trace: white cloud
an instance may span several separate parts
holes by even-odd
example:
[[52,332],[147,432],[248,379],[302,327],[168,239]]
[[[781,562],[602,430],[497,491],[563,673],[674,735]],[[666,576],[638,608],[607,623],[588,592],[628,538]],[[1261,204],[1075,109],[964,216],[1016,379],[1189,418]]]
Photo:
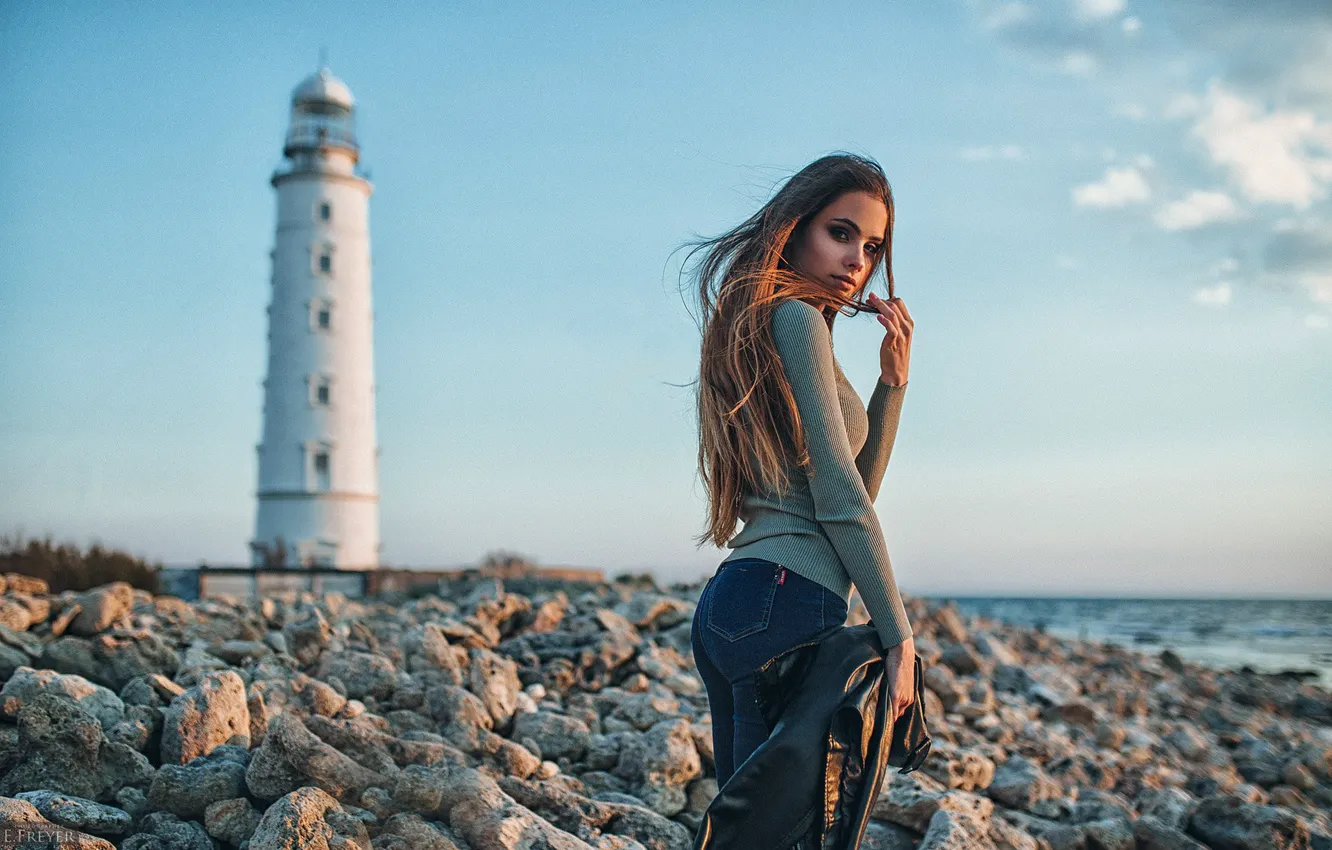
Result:
[[980,22],[987,29],[1001,29],[1022,23],[1031,17],[1031,5],[1015,0],[1010,3],[1001,3],[989,10]]
[[1125,0],[1075,0],[1076,11],[1080,17],[1091,19],[1098,19],[1110,17],[1118,14],[1125,9]]
[[1097,70],[1098,63],[1094,55],[1086,51],[1077,50],[1066,52],[1059,66],[1067,73],[1083,76],[1091,74]]
[[1182,199],[1161,206],[1154,215],[1154,219],[1158,226],[1167,231],[1192,230],[1211,224],[1236,220],[1242,216],[1241,210],[1225,192],[1194,190]]
[[999,146],[983,146],[962,148],[961,158],[967,161],[978,162],[1000,160],[1016,161],[1025,158],[1025,152],[1019,145],[1009,145]]
[[1323,314],[1312,313],[1306,315],[1304,322],[1306,327],[1315,330],[1327,330],[1332,323],[1329,319],[1329,315]]
[[1313,108],[1324,113],[1332,106],[1332,19],[1327,0],[1283,0],[1279,3],[1263,3],[1252,0],[1174,0],[1159,7],[1174,36],[1171,54],[1197,52],[1194,62],[1198,67],[1209,67],[1231,86],[1247,94],[1268,97],[1278,92],[1283,104]]
[[[1135,203],[1145,219],[1212,246],[1215,253],[1204,262],[1214,268],[1191,284],[1197,286],[1224,281],[1230,287],[1249,285],[1290,293],[1332,322],[1332,254],[1332,19],[1327,0],[1284,0],[1276,5],[1243,0],[1177,0],[1151,8],[1151,19],[1135,14],[1147,5],[1116,0],[962,0],[977,20],[995,23],[984,31],[997,45],[1043,70],[1084,75],[1089,103],[1105,102],[1115,114],[1142,124],[1118,127],[1125,135],[1096,135],[1071,146],[1074,158],[1093,161],[1104,147],[1122,150],[1142,144],[1143,134],[1157,133],[1150,146],[1160,163],[1150,168],[1122,153],[1107,154],[1104,177],[1072,189],[1074,203],[1081,207],[1124,207]],[[1202,228],[1241,215],[1247,226]],[[1275,226],[1281,216],[1299,215],[1292,227]],[[1192,187],[1211,184],[1213,194],[1190,193]]]
[[1141,172],[1134,166],[1119,168],[1110,167],[1101,180],[1075,187],[1072,191],[1073,201],[1077,206],[1102,208],[1119,207],[1134,203],[1146,202],[1151,196],[1151,190]]
[[1313,302],[1324,304],[1332,304],[1332,274],[1306,274],[1301,277],[1301,281]]
[[1002,0],[963,0],[981,26],[1004,46],[1046,68],[1066,74],[1091,77],[1106,69],[1129,67],[1136,58],[1150,50],[1149,39],[1138,37],[1126,37],[1124,12],[1126,0],[1025,0],[1021,3]]
[[983,25],[990,29],[1001,29],[1024,21],[1032,16],[1032,9],[1026,2],[1004,2],[993,9],[983,18]]
[[1225,168],[1238,189],[1249,199],[1256,202],[1281,203],[1304,209],[1327,195],[1327,184],[1332,183],[1332,123],[1320,122],[1313,113],[1306,111],[1265,111],[1260,103],[1228,91],[1213,80],[1200,107],[1200,113],[1192,132],[1205,146],[1213,162]]
[[1193,301],[1208,307],[1223,308],[1230,304],[1232,292],[1230,284],[1226,282],[1222,282],[1210,287],[1203,287],[1195,291],[1192,297]]
[[[1277,4],[1240,0],[1177,0],[1152,6],[1151,27],[1121,0],[962,0],[975,19],[997,42],[1041,66],[1082,74],[1090,68],[1121,73],[1119,91],[1135,90],[1148,98],[1166,82],[1195,78],[1201,70],[1216,74],[1242,92],[1266,95],[1279,91],[1285,103],[1324,109],[1332,106],[1332,16],[1328,12],[1328,0],[1283,0]],[[1080,57],[1069,62],[1070,53],[1091,57],[1095,65]]]

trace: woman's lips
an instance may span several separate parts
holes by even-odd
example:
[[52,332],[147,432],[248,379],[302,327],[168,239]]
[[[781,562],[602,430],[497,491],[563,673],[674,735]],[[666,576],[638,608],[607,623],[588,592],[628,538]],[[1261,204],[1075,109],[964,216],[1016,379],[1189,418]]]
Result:
[[832,278],[839,282],[843,288],[851,289],[855,289],[855,282],[845,276],[837,275]]

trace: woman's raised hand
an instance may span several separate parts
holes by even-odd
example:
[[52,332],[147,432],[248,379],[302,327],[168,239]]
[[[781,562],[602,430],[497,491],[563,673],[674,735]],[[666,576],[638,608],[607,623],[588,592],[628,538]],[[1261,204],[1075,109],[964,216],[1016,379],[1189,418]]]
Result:
[[868,302],[879,311],[878,321],[885,327],[886,334],[880,348],[881,382],[899,387],[907,383],[912,335],[914,323],[902,299],[898,296],[886,302],[871,292]]

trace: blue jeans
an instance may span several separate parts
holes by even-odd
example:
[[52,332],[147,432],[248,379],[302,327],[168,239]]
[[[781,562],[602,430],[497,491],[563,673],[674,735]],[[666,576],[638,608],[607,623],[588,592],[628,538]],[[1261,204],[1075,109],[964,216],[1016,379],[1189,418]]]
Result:
[[694,616],[691,633],[693,655],[708,696],[711,711],[717,782],[724,786],[739,765],[768,738],[770,731],[758,709],[754,684],[755,672],[767,661],[832,626],[844,624],[848,613],[847,603],[834,592],[771,561],[754,557],[724,562],[702,591]]

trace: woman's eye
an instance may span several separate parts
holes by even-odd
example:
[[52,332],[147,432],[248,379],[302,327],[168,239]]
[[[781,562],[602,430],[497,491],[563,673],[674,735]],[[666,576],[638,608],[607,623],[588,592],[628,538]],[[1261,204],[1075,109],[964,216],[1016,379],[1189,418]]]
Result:
[[881,246],[876,244],[872,244],[867,246],[867,250],[872,254],[877,254],[881,250]]
[[848,235],[848,231],[844,228],[839,227],[835,227],[830,230],[830,232],[835,238],[840,239],[844,238]]

